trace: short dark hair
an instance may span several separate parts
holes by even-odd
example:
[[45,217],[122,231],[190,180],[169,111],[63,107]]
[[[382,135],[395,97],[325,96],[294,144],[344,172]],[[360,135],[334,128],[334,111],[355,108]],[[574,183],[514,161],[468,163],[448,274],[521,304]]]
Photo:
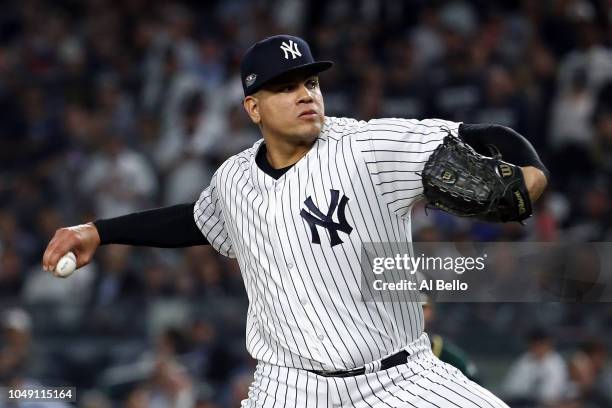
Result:
[[547,329],[543,327],[532,327],[534,328],[530,329],[527,335],[527,339],[530,343],[543,341],[552,339],[551,335]]

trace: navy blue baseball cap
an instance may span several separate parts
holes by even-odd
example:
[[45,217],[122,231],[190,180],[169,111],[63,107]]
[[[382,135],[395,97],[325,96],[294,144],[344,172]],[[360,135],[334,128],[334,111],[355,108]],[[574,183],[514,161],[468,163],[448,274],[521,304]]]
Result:
[[328,69],[334,64],[330,61],[315,61],[311,53],[310,47],[306,41],[298,37],[287,35],[276,35],[262,40],[254,44],[247,50],[242,59],[240,68],[242,84],[245,96],[251,95],[259,90],[268,82],[290,72],[301,70],[313,75]]

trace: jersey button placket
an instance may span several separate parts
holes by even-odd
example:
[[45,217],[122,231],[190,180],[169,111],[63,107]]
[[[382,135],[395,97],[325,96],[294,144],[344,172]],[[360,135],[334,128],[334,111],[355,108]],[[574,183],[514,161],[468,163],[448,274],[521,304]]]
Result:
[[[297,295],[301,305],[303,306],[307,306],[309,304],[308,297],[307,293],[305,292],[304,288],[298,285],[296,288]],[[288,270],[292,273],[296,272],[295,264],[291,261],[288,261],[287,266]]]
[[[300,303],[303,307],[306,315],[313,312],[313,310],[306,310],[310,305],[308,298],[308,294],[306,293],[304,288],[298,284],[296,287],[296,292]],[[323,330],[322,328],[315,325],[314,330],[315,330],[314,335],[316,340],[322,342],[325,338],[324,334],[320,334]],[[294,261],[291,259],[287,259],[286,262],[287,270],[291,273],[296,273],[296,267]],[[313,351],[319,352],[318,348],[313,345],[310,346],[315,350]]]
[[[303,306],[307,306],[309,304],[307,292],[306,294],[302,287],[298,285],[296,288],[296,290],[300,304]],[[294,263],[292,261],[288,261],[287,266],[289,272],[294,273],[296,272],[296,268]]]
[[[285,225],[282,213],[282,199],[282,193],[283,183],[278,181],[273,184],[273,191],[269,195],[270,208],[272,212],[280,235],[278,239],[282,239],[284,232]],[[302,326],[303,333],[306,337],[311,339],[309,346],[314,358],[320,361],[324,359],[322,352],[316,345],[318,339],[317,334],[321,329],[317,327],[313,327],[313,329],[309,330]],[[302,311],[294,310],[302,316],[297,316],[304,321],[308,321],[308,311],[304,309],[310,304],[308,301],[308,296],[304,289],[296,281],[296,294],[299,302],[304,308]],[[296,266],[295,261],[291,257],[285,260],[286,271],[290,274],[299,273]],[[271,241],[277,254],[283,254],[282,245],[282,241],[272,240]]]

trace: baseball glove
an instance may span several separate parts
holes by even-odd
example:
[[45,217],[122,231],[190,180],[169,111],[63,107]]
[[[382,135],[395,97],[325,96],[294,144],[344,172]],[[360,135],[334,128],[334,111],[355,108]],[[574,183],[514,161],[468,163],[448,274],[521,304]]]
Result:
[[424,167],[422,178],[425,196],[431,206],[458,216],[472,217],[491,222],[522,221],[532,215],[532,208],[529,196],[520,167],[501,160],[501,154],[491,145],[492,157],[488,157],[475,152],[473,148],[449,132],[441,144],[431,155]]

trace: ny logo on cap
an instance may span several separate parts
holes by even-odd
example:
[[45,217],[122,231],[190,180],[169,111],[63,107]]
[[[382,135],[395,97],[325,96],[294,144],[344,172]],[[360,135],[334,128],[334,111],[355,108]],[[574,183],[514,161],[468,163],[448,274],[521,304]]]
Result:
[[280,48],[284,53],[284,55],[285,59],[289,59],[289,54],[291,54],[292,58],[293,59],[294,59],[298,56],[302,56],[301,52],[298,49],[297,43],[294,43],[293,40],[289,40],[289,41],[288,45],[287,43],[283,41],[280,47]]

